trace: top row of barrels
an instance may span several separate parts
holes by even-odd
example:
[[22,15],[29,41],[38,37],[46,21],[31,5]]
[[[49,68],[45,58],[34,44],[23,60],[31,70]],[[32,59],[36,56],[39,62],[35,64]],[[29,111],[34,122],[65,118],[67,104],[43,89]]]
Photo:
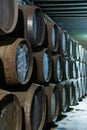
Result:
[[[4,35],[8,34],[8,36],[19,38],[24,38],[30,42],[32,47],[33,51],[41,50],[43,48],[48,48],[50,52],[55,53],[68,57],[72,60],[76,60],[85,63],[87,63],[86,56],[87,56],[87,52],[79,43],[79,42],[72,38],[67,32],[67,31],[62,30],[57,24],[51,21],[47,20],[45,20],[44,15],[42,11],[39,7],[27,5],[17,5],[17,0],[1,0],[0,3],[0,10],[1,8],[0,15],[0,38]],[[1,42],[0,44],[2,44]]]

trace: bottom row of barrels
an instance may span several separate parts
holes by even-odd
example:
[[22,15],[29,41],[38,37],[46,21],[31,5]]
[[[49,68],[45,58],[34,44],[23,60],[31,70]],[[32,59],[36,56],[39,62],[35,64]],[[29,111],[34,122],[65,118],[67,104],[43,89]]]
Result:
[[51,83],[47,85],[43,86],[44,85],[35,84],[33,83],[27,91],[19,92],[10,92],[0,89],[0,130],[43,130],[44,127],[46,123],[51,122],[56,122],[61,114],[63,112],[64,112],[68,111],[69,107],[69,106],[76,105],[77,105],[79,101],[82,101],[82,98],[85,97],[86,93],[86,78],[81,79],[66,81],[64,81],[58,84],[55,84]]

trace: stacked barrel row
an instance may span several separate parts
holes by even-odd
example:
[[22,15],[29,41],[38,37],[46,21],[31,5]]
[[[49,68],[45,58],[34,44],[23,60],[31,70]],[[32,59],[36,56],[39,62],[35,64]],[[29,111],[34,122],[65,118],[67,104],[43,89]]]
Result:
[[44,129],[45,124],[49,122],[56,122],[59,116],[62,112],[66,112],[71,105],[75,105],[85,96],[86,92],[86,79],[87,73],[85,73],[87,69],[87,65],[86,58],[87,52],[82,47],[79,42],[74,40],[68,33],[60,28],[56,23],[45,18],[43,13],[40,8],[35,6],[25,5],[17,5],[17,0],[0,0],[0,7],[2,10],[0,13],[0,89],[0,130],[6,129],[9,130],[40,130]]

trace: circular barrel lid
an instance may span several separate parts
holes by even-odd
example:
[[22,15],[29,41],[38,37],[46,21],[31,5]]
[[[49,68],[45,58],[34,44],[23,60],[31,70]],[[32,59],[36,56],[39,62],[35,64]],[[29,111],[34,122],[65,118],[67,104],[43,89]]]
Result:
[[65,32],[63,32],[62,35],[62,47],[63,55],[66,55],[67,51],[66,47],[67,47],[66,39]]
[[74,100],[73,89],[73,88],[70,84],[70,92],[69,90],[70,94],[70,105],[73,105]]
[[66,31],[63,31],[59,26],[58,30],[59,28],[59,54],[63,55],[64,56],[68,55],[67,54],[67,44]]
[[62,60],[60,55],[56,55],[52,56],[52,64],[53,62],[52,72],[53,72],[51,80],[53,81],[51,82],[56,82],[56,83],[61,81],[63,77],[63,73]]
[[72,55],[73,51],[73,42],[71,38],[70,42],[69,55],[69,56],[72,60],[72,56],[73,54]]
[[70,61],[66,60],[65,65],[65,74],[67,79],[69,79],[70,75],[69,68],[69,62]]
[[[67,96],[66,87],[66,86],[62,88],[62,110],[64,113],[67,109],[67,99],[66,94]],[[61,85],[61,87],[62,87],[62,86]]]
[[82,45],[79,44],[79,52],[80,58],[80,62],[82,62]]
[[19,81],[22,83],[26,81],[27,76],[29,69],[29,63],[30,65],[29,61],[30,63],[29,58],[29,50],[27,45],[26,42],[22,42],[17,46],[16,55],[16,70]]
[[79,60],[80,55],[79,54],[79,42],[78,41],[74,42],[76,43],[76,60]]
[[46,50],[43,55],[42,64],[42,68],[44,80],[47,82],[50,80],[51,76],[51,70],[52,72],[51,67],[51,56],[48,50]]
[[49,74],[49,58],[47,53],[44,53],[43,60],[43,74],[46,81],[48,80]]
[[61,81],[62,79],[63,74],[62,63],[61,57],[60,56],[57,62],[57,75],[58,81]]

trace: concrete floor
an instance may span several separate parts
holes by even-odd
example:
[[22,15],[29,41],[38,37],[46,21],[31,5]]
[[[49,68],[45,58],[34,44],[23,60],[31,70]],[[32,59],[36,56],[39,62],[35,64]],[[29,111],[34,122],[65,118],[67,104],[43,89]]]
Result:
[[87,96],[83,99],[83,101],[78,103],[80,104],[78,105],[70,108],[72,109],[68,112],[62,114],[64,115],[61,116],[62,120],[61,118],[57,123],[56,122],[57,126],[56,128],[50,128],[50,130],[87,130]]

